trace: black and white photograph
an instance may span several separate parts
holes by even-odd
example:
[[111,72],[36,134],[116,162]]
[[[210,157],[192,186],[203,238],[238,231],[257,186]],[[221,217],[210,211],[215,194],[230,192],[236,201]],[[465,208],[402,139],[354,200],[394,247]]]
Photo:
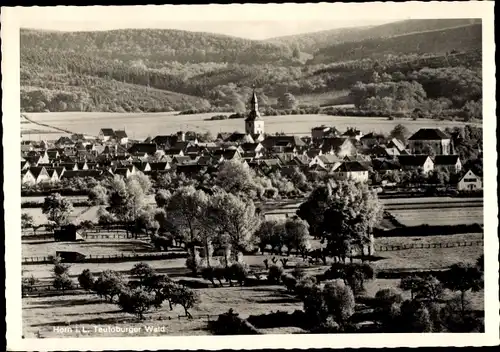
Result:
[[[112,346],[146,348],[174,346],[150,337],[178,337],[175,347],[231,348],[332,346],[362,346],[487,345],[499,342],[498,231],[493,4],[482,2],[429,3],[285,4],[2,8],[2,50],[4,150],[5,231],[8,305],[8,329],[13,347],[71,349]],[[240,335],[241,343],[230,344],[227,335]],[[401,337],[386,342],[389,333]]]

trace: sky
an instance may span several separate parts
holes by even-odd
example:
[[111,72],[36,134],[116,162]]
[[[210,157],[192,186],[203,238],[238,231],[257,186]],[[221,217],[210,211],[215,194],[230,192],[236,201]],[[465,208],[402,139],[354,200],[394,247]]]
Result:
[[383,5],[385,10],[381,11],[380,6],[368,3],[354,4],[337,3],[297,4],[249,4],[207,5],[117,6],[98,6],[76,7],[69,6],[47,7],[33,7],[17,8],[18,24],[23,28],[69,31],[86,30],[84,31],[130,28],[145,28],[176,29],[217,33],[252,39],[261,39],[340,28],[382,24],[410,18],[414,11],[409,11],[408,6],[390,5]]
[[14,8],[15,20],[21,28],[30,28],[66,31],[87,31],[135,28],[179,29],[183,30],[211,32],[252,39],[261,39],[340,28],[383,24],[413,18],[468,18],[481,17],[473,2],[463,2],[458,6],[449,2],[401,2],[367,2],[363,3],[272,4],[241,4],[181,5],[113,6],[92,6],[20,7]]
[[332,29],[382,24],[393,21],[370,20],[366,21],[343,21],[339,20],[309,21],[273,21],[267,20],[263,21],[253,20],[248,21],[164,21],[141,23],[107,23],[90,21],[82,22],[73,21],[69,22],[63,21],[37,21],[27,27],[31,28],[64,31],[95,30],[107,30],[129,28],[140,28],[173,29],[202,32],[209,32],[256,40],[261,40],[270,38]]

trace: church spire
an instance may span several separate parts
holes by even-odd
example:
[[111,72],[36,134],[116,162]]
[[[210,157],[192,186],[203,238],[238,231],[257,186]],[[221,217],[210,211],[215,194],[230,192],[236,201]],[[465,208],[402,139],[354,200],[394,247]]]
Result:
[[250,102],[251,108],[250,106],[250,111],[246,120],[249,121],[256,120],[260,120],[261,118],[258,108],[258,101],[257,96],[255,90],[255,86],[253,86],[253,90],[252,95]]

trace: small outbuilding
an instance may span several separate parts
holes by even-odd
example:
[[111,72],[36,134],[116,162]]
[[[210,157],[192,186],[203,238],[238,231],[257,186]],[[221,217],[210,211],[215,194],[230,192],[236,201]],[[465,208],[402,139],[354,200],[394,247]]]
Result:
[[71,224],[71,225],[62,226],[60,229],[56,229],[54,232],[54,240],[57,241],[84,241],[84,239],[82,235],[83,234],[81,230],[75,225]]

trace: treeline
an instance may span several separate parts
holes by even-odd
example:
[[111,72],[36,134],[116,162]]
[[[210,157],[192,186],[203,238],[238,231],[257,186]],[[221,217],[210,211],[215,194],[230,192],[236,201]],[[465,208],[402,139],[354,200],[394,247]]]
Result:
[[369,39],[358,42],[349,42],[333,45],[319,50],[310,62],[311,64],[338,61],[357,60],[366,57],[382,57],[389,54],[394,55],[400,55],[416,53],[429,53],[442,54],[453,51],[465,51],[477,49],[481,49],[482,39],[482,24],[474,24],[465,26],[413,33],[398,36]]
[[124,61],[143,60],[146,64],[151,63],[159,65],[167,61],[190,62],[229,62],[249,64],[260,63],[288,63],[292,61],[293,53],[289,46],[281,44],[275,44],[216,34],[165,29],[123,29],[119,30],[86,32],[55,32],[27,30],[21,30],[21,51],[29,47],[37,47],[47,52],[55,48],[67,51],[86,52],[95,57]]

